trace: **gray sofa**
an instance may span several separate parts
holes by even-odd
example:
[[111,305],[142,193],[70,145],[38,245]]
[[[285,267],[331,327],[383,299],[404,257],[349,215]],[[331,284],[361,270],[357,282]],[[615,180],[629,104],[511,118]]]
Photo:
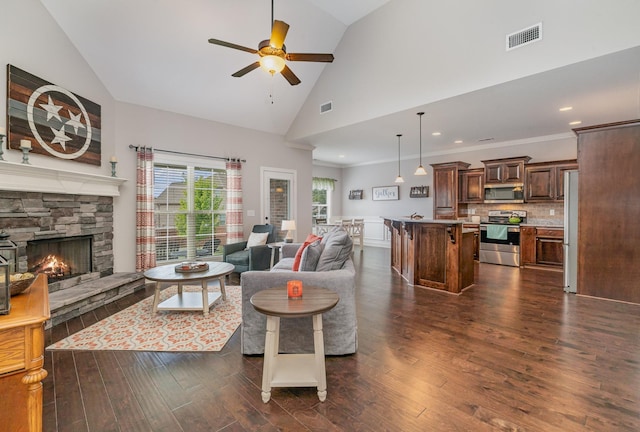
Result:
[[[254,310],[250,302],[251,296],[263,289],[278,286],[286,286],[287,281],[294,279],[301,280],[304,285],[323,287],[336,291],[340,297],[338,304],[331,310],[323,314],[323,324],[325,355],[342,355],[355,353],[357,349],[357,327],[355,293],[355,267],[349,255],[340,268],[327,271],[292,271],[294,258],[300,244],[284,244],[282,250],[282,258],[271,271],[248,271],[241,274],[242,301],[241,352],[247,355],[263,354],[266,328],[266,316]],[[313,334],[311,317],[303,318],[282,318],[280,323],[279,353],[296,353],[313,352]]]

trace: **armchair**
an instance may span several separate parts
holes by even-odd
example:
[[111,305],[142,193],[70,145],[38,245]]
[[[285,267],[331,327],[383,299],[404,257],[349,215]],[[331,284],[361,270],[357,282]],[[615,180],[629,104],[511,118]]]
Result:
[[[267,270],[270,266],[272,252],[278,254],[277,249],[272,251],[270,247],[266,245],[253,246],[247,249],[247,241],[223,245],[223,254],[222,261],[235,265],[235,272],[240,273],[250,270]],[[264,225],[254,225],[252,229],[252,233],[268,233],[267,244],[276,242],[276,233],[274,225],[266,224]],[[276,262],[278,257],[275,256]]]

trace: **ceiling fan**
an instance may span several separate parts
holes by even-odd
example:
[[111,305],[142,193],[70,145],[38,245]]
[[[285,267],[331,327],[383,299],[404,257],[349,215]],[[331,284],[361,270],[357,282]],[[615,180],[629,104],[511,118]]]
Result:
[[281,72],[283,77],[292,85],[296,85],[301,83],[300,79],[295,75],[287,65],[285,61],[331,62],[335,59],[332,54],[303,53],[287,53],[284,41],[289,28],[288,24],[282,21],[274,20],[273,13],[273,0],[272,0],[271,17],[271,35],[270,39],[261,41],[258,45],[258,50],[251,48],[212,38],[208,40],[210,43],[259,55],[261,59],[232,74],[233,77],[241,77],[255,69],[261,67],[273,75],[277,73]]

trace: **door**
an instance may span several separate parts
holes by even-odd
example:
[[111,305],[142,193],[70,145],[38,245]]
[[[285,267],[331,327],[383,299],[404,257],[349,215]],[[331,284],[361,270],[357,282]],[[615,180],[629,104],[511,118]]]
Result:
[[[276,168],[267,168],[263,167],[261,170],[262,185],[261,190],[261,210],[262,222],[271,224],[275,226],[277,235],[276,234],[277,241],[282,241],[288,232],[281,230],[283,220],[291,220],[295,221],[296,195],[296,171]],[[295,231],[293,234],[294,242],[297,239]]]

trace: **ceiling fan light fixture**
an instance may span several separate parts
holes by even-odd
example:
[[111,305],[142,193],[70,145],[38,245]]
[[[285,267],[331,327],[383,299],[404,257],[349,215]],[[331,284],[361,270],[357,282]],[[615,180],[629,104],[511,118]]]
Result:
[[259,61],[261,68],[272,74],[280,73],[284,69],[285,65],[285,60],[279,56],[273,55],[268,55],[261,57]]

